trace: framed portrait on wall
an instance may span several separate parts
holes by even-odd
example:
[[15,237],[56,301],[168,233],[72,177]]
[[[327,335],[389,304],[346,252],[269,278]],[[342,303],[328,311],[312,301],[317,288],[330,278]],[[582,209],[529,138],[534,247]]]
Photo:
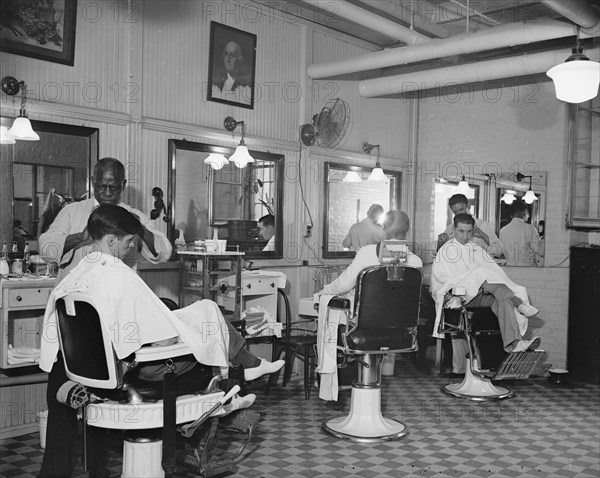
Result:
[[0,19],[2,26],[0,30],[0,50],[14,54],[73,66],[74,62],[77,0],[39,0],[35,1],[13,0],[1,0],[0,5]]
[[254,108],[256,44],[257,39],[256,35],[211,21],[207,100],[252,109]]

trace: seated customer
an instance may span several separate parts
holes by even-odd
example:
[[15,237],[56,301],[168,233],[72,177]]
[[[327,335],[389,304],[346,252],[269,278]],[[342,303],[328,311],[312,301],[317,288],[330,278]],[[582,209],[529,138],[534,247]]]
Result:
[[[530,305],[525,288],[514,283],[496,263],[488,253],[472,241],[475,220],[468,214],[457,214],[454,218],[454,237],[440,248],[433,263],[431,282],[431,292],[436,305],[436,319],[433,332],[435,337],[444,337],[438,332],[445,296],[455,286],[465,287],[466,293],[465,299],[468,307],[491,307],[498,319],[505,351],[510,352],[518,352],[537,349],[541,340],[537,337],[531,340],[522,340],[527,327],[527,318],[537,314],[538,310]],[[453,352],[463,364],[467,352],[466,341],[460,340],[462,351],[453,343]]]
[[[103,321],[103,325],[110,330],[115,352],[119,359],[125,358],[147,344],[181,341],[188,345],[195,359],[174,359],[178,375],[194,373],[198,361],[207,365],[226,368],[229,362],[243,366],[245,380],[251,380],[280,369],[284,364],[283,360],[272,363],[257,358],[243,347],[244,339],[223,317],[215,303],[207,300],[198,302],[177,312],[171,312],[134,271],[121,261],[135,244],[134,239],[141,226],[139,220],[121,206],[105,204],[94,209],[87,222],[87,229],[93,242],[93,251],[84,257],[60,283],[50,296],[45,313],[41,346],[40,368],[50,373],[48,388],[59,392],[66,379],[55,331],[57,322],[55,303],[57,299],[77,291],[85,291],[92,297]],[[76,427],[75,411],[54,400],[56,393],[48,395],[49,418],[48,427],[48,441],[51,445],[46,448],[41,476],[70,476],[73,468],[69,466],[73,438]],[[141,378],[152,381],[161,381],[165,370],[164,365],[149,364],[139,368]],[[102,466],[92,462],[92,467]]]

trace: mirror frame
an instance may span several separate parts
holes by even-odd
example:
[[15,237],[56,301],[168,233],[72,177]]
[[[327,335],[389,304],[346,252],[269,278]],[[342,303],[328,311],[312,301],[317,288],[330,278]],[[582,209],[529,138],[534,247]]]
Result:
[[[201,153],[217,153],[229,156],[235,152],[235,148],[226,147],[186,140],[168,139],[168,155],[169,161],[168,178],[167,209],[170,220],[168,226],[168,239],[174,244],[176,224],[174,220],[176,205],[175,197],[176,179],[176,159],[178,150],[182,150]],[[275,225],[275,251],[244,251],[247,259],[283,259],[283,208],[284,178],[283,174],[284,170],[285,156],[282,154],[250,150],[251,156],[258,160],[275,162],[275,171],[277,183],[276,189],[277,197],[275,207],[276,220]],[[214,218],[212,204],[214,170],[203,162],[202,157],[200,167],[205,170],[208,184],[208,216],[209,224],[211,228],[219,218]]]
[[[30,120],[33,129],[37,132],[54,133],[66,135],[85,137],[88,138],[89,148],[89,152],[86,164],[86,178],[85,189],[89,197],[91,197],[91,180],[90,178],[93,165],[99,160],[99,129],[97,128],[77,125],[51,122],[36,120]],[[12,238],[12,223],[14,219],[13,214],[14,192],[11,184],[10,189],[12,195],[10,205],[11,212],[7,215],[10,219],[10,227],[6,228],[6,231],[11,231]],[[10,127],[14,118],[2,116],[0,119],[0,125]],[[14,147],[16,145],[6,145]],[[5,217],[1,213],[0,217]],[[4,229],[3,223],[1,228]]]
[[[323,245],[322,250],[323,258],[327,259],[340,258],[354,258],[357,251],[349,250],[343,250],[339,251],[329,250],[329,240],[328,236],[329,228],[329,183],[328,179],[331,168],[342,170],[369,173],[372,171],[373,167],[367,167],[357,166],[334,162],[325,162],[324,167],[324,190]],[[395,204],[391,205],[391,209],[396,209],[401,210],[402,175],[401,171],[383,169],[384,174],[395,178],[395,193],[396,199]]]

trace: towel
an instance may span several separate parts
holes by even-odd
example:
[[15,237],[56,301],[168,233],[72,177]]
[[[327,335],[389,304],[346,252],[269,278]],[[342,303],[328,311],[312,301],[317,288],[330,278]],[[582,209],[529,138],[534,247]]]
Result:
[[329,302],[335,296],[325,294],[320,296],[319,305],[319,312],[317,332],[317,355],[318,361],[317,370],[320,374],[320,379],[319,398],[330,401],[333,400],[337,401],[338,395],[337,358],[337,332],[340,321],[345,324],[345,314],[340,310],[335,309],[331,310],[328,308]]
[[39,362],[40,356],[40,350],[35,348],[30,347],[25,345],[14,348],[12,344],[8,344],[7,359],[8,364],[12,365],[28,363],[35,363]]

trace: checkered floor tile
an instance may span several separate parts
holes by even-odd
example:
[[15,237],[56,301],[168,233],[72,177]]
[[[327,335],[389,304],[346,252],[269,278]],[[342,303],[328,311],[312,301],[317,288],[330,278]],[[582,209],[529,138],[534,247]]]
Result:
[[[322,420],[349,410],[350,391],[342,391],[338,402],[324,402],[318,399],[316,388],[307,402],[304,397],[301,379],[297,378],[285,387],[276,386],[267,397],[263,391],[264,382],[256,381],[251,390],[259,396],[253,408],[263,415],[256,436],[235,476],[247,478],[342,477],[346,478],[419,477],[532,477],[549,478],[558,477],[597,478],[600,474],[600,386],[576,384],[566,387],[554,387],[541,377],[518,381],[507,381],[503,384],[516,392],[515,398],[497,402],[473,402],[447,396],[439,390],[449,379],[417,369],[410,358],[398,357],[394,377],[384,377],[382,410],[385,416],[403,421],[410,427],[410,435],[402,440],[373,444],[362,444],[343,441],[325,434],[319,429]],[[0,440],[0,477],[29,478],[37,476],[43,453],[37,433]],[[110,448],[112,478],[120,476],[121,467],[120,442],[116,439]],[[227,448],[236,438],[232,436],[223,436],[218,445]],[[192,478],[193,474],[178,469],[177,478]],[[73,477],[86,477],[79,462]]]

